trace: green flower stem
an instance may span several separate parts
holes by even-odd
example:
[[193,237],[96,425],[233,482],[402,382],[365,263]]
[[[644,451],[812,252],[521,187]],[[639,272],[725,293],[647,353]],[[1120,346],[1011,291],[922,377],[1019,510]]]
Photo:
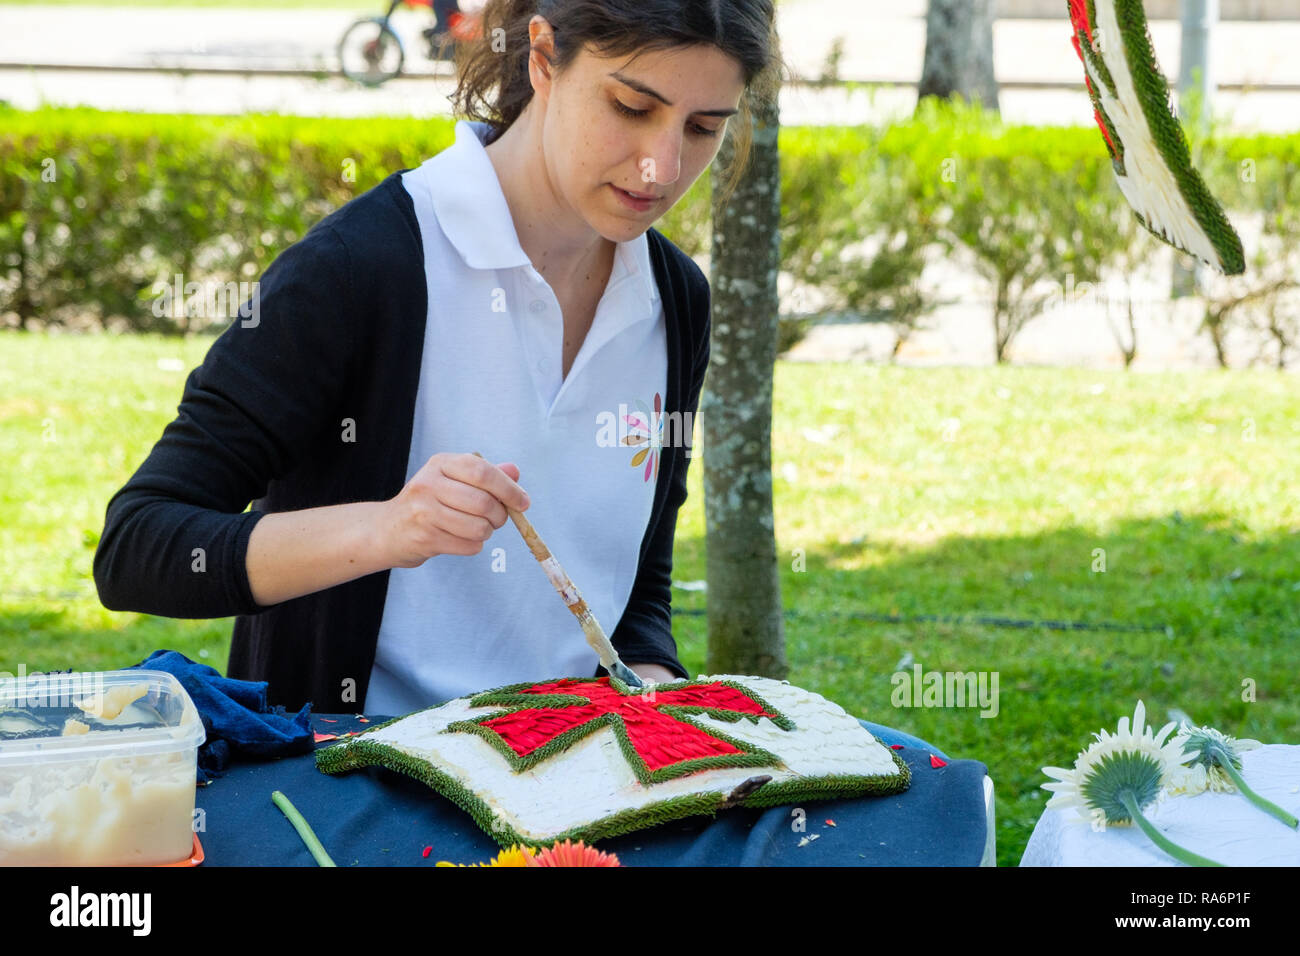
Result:
[[1176,859],[1193,866],[1211,866],[1220,867],[1224,865],[1191,852],[1175,844],[1157,830],[1142,814],[1131,791],[1126,789],[1120,792],[1118,796],[1132,818],[1142,829],[1145,834],[1158,846]]
[[275,790],[272,794],[272,800],[288,819],[300,836],[319,866],[326,867],[335,867],[336,865],[326,852],[316,836],[301,814],[281,791]]
[[1275,817],[1293,829],[1297,828],[1300,822],[1296,817],[1277,805],[1259,795],[1248,786],[1238,771],[1233,765],[1231,760],[1225,757],[1216,749],[1213,753],[1214,759],[1230,776],[1242,794],[1259,808]]

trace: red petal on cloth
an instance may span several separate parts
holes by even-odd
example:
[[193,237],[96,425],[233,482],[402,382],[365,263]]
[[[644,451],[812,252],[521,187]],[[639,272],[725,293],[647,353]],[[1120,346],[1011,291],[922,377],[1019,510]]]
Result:
[[324,741],[338,739],[338,735],[332,734],[328,734],[314,733],[314,739],[317,744]]
[[833,819],[827,819],[825,821],[826,825],[833,827],[836,827],[837,825]]
[[357,717],[358,721],[362,723],[368,723],[370,722],[367,718],[361,717]]
[[334,723],[339,722],[335,719],[319,718],[323,722]]
[[947,766],[947,762],[933,754],[930,754],[930,761],[932,768],[938,768]]
[[423,849],[422,854],[423,858],[428,858],[433,850],[432,846],[427,846]]
[[895,745],[890,745],[892,749],[896,750],[900,750],[905,749],[904,745],[898,744],[893,744]]

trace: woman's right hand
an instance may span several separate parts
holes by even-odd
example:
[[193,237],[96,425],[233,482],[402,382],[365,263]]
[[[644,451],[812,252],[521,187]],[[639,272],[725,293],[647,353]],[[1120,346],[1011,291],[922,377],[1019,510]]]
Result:
[[432,456],[395,497],[384,503],[384,519],[381,524],[388,567],[416,568],[429,558],[441,554],[470,555],[481,553],[484,542],[508,520],[506,505],[524,512],[530,505],[528,494],[517,484],[520,469],[512,463],[496,465],[471,453],[439,453]]

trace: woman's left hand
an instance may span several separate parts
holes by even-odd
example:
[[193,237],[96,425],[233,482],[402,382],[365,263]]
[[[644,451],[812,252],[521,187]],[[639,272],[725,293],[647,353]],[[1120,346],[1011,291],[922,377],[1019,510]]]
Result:
[[629,664],[630,669],[640,677],[648,681],[656,683],[672,682],[678,680],[677,676],[662,665],[646,663],[642,664]]

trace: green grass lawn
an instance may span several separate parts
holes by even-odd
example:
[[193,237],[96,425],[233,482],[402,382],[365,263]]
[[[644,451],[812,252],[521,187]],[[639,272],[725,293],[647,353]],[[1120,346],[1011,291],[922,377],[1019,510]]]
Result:
[[[1300,664],[1300,397],[1294,377],[1261,371],[1136,374],[1037,368],[926,369],[782,363],[777,368],[774,449],[776,520],[792,681],[824,694],[858,715],[925,737],[950,754],[986,762],[997,787],[998,863],[1015,865],[1046,799],[1042,765],[1068,765],[1094,731],[1114,725],[1141,697],[1156,724],[1174,706],[1231,734],[1300,744],[1300,699],[1292,692]],[[173,648],[224,669],[232,622],[171,620],[108,612],[98,605],[90,563],[108,499],[130,475],[175,413],[187,371],[200,362],[210,341],[8,334],[0,338],[0,544],[0,669],[111,668],[136,663],[155,648]],[[983,719],[976,708],[894,708],[890,678],[906,653],[926,671],[981,671],[999,674],[999,713]],[[702,579],[706,567],[700,446],[677,536],[675,579]],[[675,629],[688,669],[705,665],[706,620],[702,615],[678,614]],[[1087,623],[1083,630],[975,622],[974,618]],[[677,611],[704,610],[703,592],[674,591]],[[1243,681],[1253,682],[1255,701],[1243,701]]]

